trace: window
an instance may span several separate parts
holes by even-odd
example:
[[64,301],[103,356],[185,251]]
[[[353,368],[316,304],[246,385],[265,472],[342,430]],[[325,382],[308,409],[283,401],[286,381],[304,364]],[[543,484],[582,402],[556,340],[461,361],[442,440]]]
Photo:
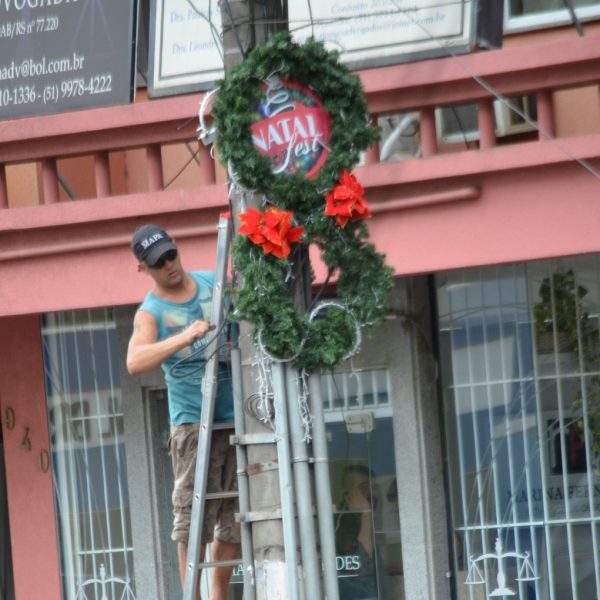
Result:
[[598,474],[600,427],[600,337],[598,319],[600,308],[600,255],[457,272],[436,276],[444,415],[450,495],[454,575],[459,598],[473,600],[490,596],[516,595],[501,593],[510,588],[523,600],[580,600],[597,597],[600,590],[600,482]]
[[55,495],[59,532],[63,596],[64,600],[103,600],[107,591],[112,597],[130,600],[134,597],[132,538],[129,515],[129,504],[118,359],[116,328],[111,312],[103,309],[49,314],[44,316],[42,331]]
[[322,376],[322,393],[326,424],[331,485],[333,494],[336,555],[340,600],[372,600],[392,598],[403,600],[403,570],[401,550],[397,479],[394,453],[390,451],[394,444],[388,372],[384,369]]
[[[477,108],[476,104],[472,103],[454,106],[436,108],[436,129],[439,144],[466,143],[479,140],[479,130]],[[495,133],[498,138],[534,131],[537,118],[536,100],[534,95],[505,97],[502,101],[498,99],[494,101],[494,109],[496,126]]]
[[[572,22],[571,16],[562,0],[506,0],[505,5],[505,31],[509,32],[546,27],[552,27],[566,25]],[[600,17],[600,0],[572,0],[575,13],[579,21]]]

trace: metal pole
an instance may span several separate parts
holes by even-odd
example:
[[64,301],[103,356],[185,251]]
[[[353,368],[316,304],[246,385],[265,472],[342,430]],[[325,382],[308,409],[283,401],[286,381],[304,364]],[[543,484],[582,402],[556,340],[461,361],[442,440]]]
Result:
[[[243,521],[240,524],[241,532],[243,579],[243,600],[254,600],[256,596],[254,582],[254,558],[252,544],[251,524]],[[242,374],[241,355],[240,348],[232,348],[231,353],[232,382],[234,409],[234,419],[236,436],[245,434],[245,424],[243,404]],[[247,458],[245,450],[240,444],[236,444],[236,456],[238,480],[239,508],[241,515],[250,512],[249,485],[247,471]]]
[[339,592],[337,574],[335,537],[332,500],[324,414],[321,393],[321,384],[319,375],[312,374],[309,379],[310,408],[313,419],[313,450],[315,487],[321,556],[323,564],[325,597],[329,600],[339,600]]
[[[294,599],[299,597],[297,579],[297,561],[291,545],[284,541],[284,529],[293,531],[295,526],[294,515],[287,506],[289,502],[280,499],[279,472],[274,466],[281,465],[283,469],[288,468],[290,473],[287,477],[291,480],[291,467],[282,460],[276,443],[250,443],[246,447],[246,455],[249,466],[249,485],[251,513],[265,514],[278,512],[279,504],[283,504],[281,513],[291,513],[291,526],[289,519],[284,525],[278,517],[251,520],[256,597],[271,600],[291,598],[290,589],[295,586]],[[232,67],[243,61],[245,55],[252,47],[261,45],[273,31],[287,28],[286,17],[286,4],[278,0],[266,0],[260,3],[260,10],[254,8],[254,19],[252,13],[252,4],[257,5],[255,0],[226,0],[212,3],[221,9],[225,74],[229,73]],[[252,358],[257,351],[252,341],[252,333],[247,323],[240,323],[240,344],[242,356],[244,388],[247,397],[252,397],[258,390],[252,367]],[[266,433],[267,427],[259,420],[246,413],[245,418],[247,436]],[[236,215],[240,210],[241,193],[232,197],[232,212]],[[288,576],[286,561],[291,563],[292,577]],[[290,443],[286,437],[284,444]]]
[[289,434],[286,395],[285,368],[281,363],[273,363],[272,368],[274,400],[275,424],[275,431],[277,439],[277,449],[279,469],[279,481],[283,527],[283,536],[285,552],[285,559],[288,575],[289,600],[300,600],[300,590],[298,574],[298,562],[297,535],[295,518],[294,493],[289,442]]
[[292,465],[295,485],[302,560],[304,585],[307,598],[321,598],[321,576],[316,539],[315,522],[308,448],[304,438],[303,426],[299,406],[299,397],[297,386],[299,374],[293,367],[286,366],[287,378],[288,412],[290,428],[292,451]]

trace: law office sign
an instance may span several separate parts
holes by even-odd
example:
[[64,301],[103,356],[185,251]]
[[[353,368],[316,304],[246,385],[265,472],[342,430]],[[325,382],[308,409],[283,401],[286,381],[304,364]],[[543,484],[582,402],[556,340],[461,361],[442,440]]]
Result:
[[156,0],[151,5],[150,28],[149,69],[148,91],[151,96],[162,96],[207,89],[224,76],[224,67],[220,37],[221,33],[221,18],[218,3],[211,0],[195,0],[191,2],[184,0]]
[[136,0],[0,0],[0,119],[12,118],[130,102],[133,97],[134,33],[136,21],[135,14]]
[[288,4],[290,28],[296,40],[301,42],[310,37],[324,42],[328,47],[340,51],[340,60],[352,68],[376,66],[438,56],[447,56],[449,52],[466,52],[473,47],[476,2],[465,0],[442,2],[438,0],[321,0],[317,2],[306,0],[297,0]]

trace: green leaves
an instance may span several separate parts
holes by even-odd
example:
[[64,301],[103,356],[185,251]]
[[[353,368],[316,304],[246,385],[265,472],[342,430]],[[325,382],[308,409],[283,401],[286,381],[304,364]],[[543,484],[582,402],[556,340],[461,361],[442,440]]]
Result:
[[[288,31],[273,36],[262,46],[258,47],[222,81],[211,112],[218,130],[217,146],[223,163],[231,163],[242,186],[265,196],[269,202],[282,209],[293,211],[298,224],[305,228],[304,243],[316,245],[321,251],[323,261],[337,279],[337,303],[325,303],[312,315],[298,313],[289,292],[287,279],[292,263],[266,254],[245,237],[237,235],[233,248],[234,267],[243,277],[235,298],[235,318],[253,323],[255,330],[255,339],[272,355],[280,359],[292,359],[295,367],[312,371],[322,368],[332,369],[355,348],[360,327],[377,323],[387,312],[387,296],[393,285],[392,269],[385,265],[385,258],[369,243],[366,225],[361,221],[348,221],[342,229],[333,218],[325,216],[325,195],[338,181],[343,170],[349,171],[358,163],[361,153],[378,139],[379,130],[369,125],[369,113],[360,80],[337,60],[337,53],[327,51],[319,42],[309,41],[301,46],[293,42]],[[260,84],[274,73],[283,79],[308,86],[330,114],[331,124],[327,158],[313,181],[301,174],[273,175],[269,158],[260,154],[252,142],[250,126],[259,119]]]

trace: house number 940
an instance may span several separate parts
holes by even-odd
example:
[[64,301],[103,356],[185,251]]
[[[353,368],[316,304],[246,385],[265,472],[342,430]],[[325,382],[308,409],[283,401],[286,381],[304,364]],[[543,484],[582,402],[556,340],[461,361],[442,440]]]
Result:
[[[6,407],[4,413],[4,424],[7,431],[13,431],[17,424],[15,412],[12,407]],[[42,472],[46,473],[50,467],[50,456],[48,450],[43,449],[38,453],[37,460],[37,466]],[[30,426],[23,426],[21,437],[20,448],[26,451],[32,451],[32,443],[30,437]]]

